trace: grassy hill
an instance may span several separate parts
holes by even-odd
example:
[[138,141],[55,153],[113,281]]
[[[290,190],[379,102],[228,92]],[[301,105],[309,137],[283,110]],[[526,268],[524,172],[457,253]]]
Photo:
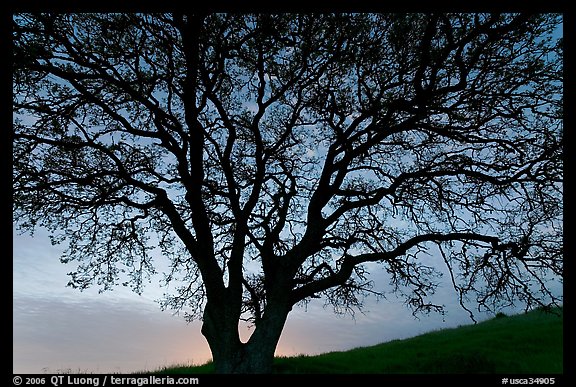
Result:
[[[529,313],[511,316],[500,316],[481,323],[436,331],[408,339],[392,341],[369,347],[358,348],[343,352],[332,352],[314,356],[279,357],[275,361],[275,373],[334,374],[353,373],[357,374],[370,373],[405,374],[429,373],[442,374],[475,373],[542,374],[563,374],[563,309],[557,309],[555,315],[537,310]],[[171,374],[182,373],[196,374],[213,372],[212,364],[208,363],[201,366],[164,368],[155,372]]]

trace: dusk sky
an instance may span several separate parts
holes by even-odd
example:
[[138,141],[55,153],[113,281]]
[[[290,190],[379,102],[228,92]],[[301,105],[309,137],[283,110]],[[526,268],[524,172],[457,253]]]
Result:
[[[124,288],[119,288],[100,294],[95,288],[82,292],[64,286],[68,281],[67,273],[74,267],[60,263],[58,258],[64,247],[51,245],[46,233],[39,229],[34,238],[13,233],[13,373],[53,373],[61,371],[102,373],[110,372],[125,373],[134,371],[149,370],[176,364],[205,363],[210,357],[209,347],[200,332],[201,323],[197,321],[188,324],[182,316],[176,316],[170,311],[162,311],[154,300],[162,296],[163,290],[152,284],[145,289],[143,296],[139,296]],[[290,315],[277,349],[277,355],[315,354],[372,345],[395,339],[410,337],[429,331],[472,323],[467,313],[459,307],[453,289],[447,283],[438,290],[434,300],[446,305],[447,314],[443,316],[435,313],[415,319],[402,301],[390,294],[386,300],[366,299],[364,314],[356,313],[355,318],[335,315],[330,308],[324,309],[322,300],[314,300],[307,309],[296,307]],[[384,277],[378,282],[378,273],[374,271],[375,279],[384,289],[387,281]],[[478,315],[479,321],[488,315]]]
[[[75,193],[75,189],[89,187],[86,196],[78,200],[91,206],[110,205],[113,210],[94,216],[78,229],[94,231],[90,246],[128,246],[121,227],[116,236],[107,226],[96,230],[119,213],[118,225],[150,216],[148,210],[169,216],[172,227],[179,215],[184,226],[206,192],[217,192],[209,214],[224,231],[219,234],[219,260],[230,248],[241,246],[246,236],[238,232],[228,241],[229,231],[237,226],[221,214],[230,209],[233,221],[255,222],[249,243],[256,253],[242,262],[265,256],[258,245],[276,247],[274,238],[298,239],[303,223],[310,233],[298,254],[314,252],[314,245],[329,251],[366,253],[364,258],[343,263],[373,261],[369,270],[377,292],[386,293],[386,299],[367,298],[355,315],[336,315],[323,299],[312,299],[307,306],[295,306],[289,316],[276,350],[277,357],[343,351],[473,323],[468,311],[460,306],[442,257],[436,250],[420,251],[424,264],[444,273],[436,294],[424,300],[445,307],[445,313],[420,314],[415,317],[389,284],[389,274],[374,262],[388,260],[394,269],[396,252],[427,241],[478,240],[479,247],[492,243],[492,255],[478,261],[480,269],[510,250],[509,260],[519,258],[518,271],[534,249],[534,268],[560,259],[548,253],[561,246],[561,238],[541,244],[529,238],[554,238],[560,221],[560,55],[555,50],[535,51],[532,45],[514,42],[513,25],[487,17],[454,19],[453,25],[439,18],[421,19],[427,23],[417,56],[401,47],[411,19],[365,19],[365,28],[353,23],[330,41],[327,29],[310,41],[303,32],[321,30],[314,20],[285,25],[290,38],[277,39],[269,59],[259,41],[275,41],[272,19],[246,20],[244,30],[231,23],[223,44],[212,44],[202,28],[219,27],[224,21],[190,17],[145,23],[140,16],[98,21],[119,31],[125,26],[137,26],[130,39],[114,39],[114,29],[102,23],[103,39],[92,39],[96,20],[73,18],[72,28],[36,28],[47,21],[16,17],[15,157],[20,174],[13,185],[25,207],[19,214],[34,211]],[[181,284],[172,281],[170,290],[159,287],[167,261],[152,255],[158,273],[139,295],[122,286],[99,294],[99,286],[81,291],[66,286],[77,264],[59,262],[66,245],[51,245],[46,229],[38,228],[34,236],[22,235],[13,227],[13,373],[129,373],[173,366],[203,364],[211,359],[208,343],[201,333],[201,321],[188,322],[172,310],[162,311],[158,301]],[[310,219],[324,216],[323,206],[331,205],[341,224],[332,220],[310,227],[298,216],[301,204],[310,199]],[[431,233],[413,238],[390,254],[377,254],[396,241],[396,229]],[[302,271],[301,283],[316,285],[325,268],[316,261]],[[143,235],[159,239],[155,253],[170,245],[160,232],[143,227]],[[260,194],[259,206],[241,207],[233,201]],[[200,125],[210,140],[198,144],[195,135],[182,135]],[[187,247],[203,244],[202,234],[193,229]],[[199,125],[183,130],[179,113],[186,111],[186,123],[193,117]],[[77,58],[76,44],[86,43],[86,62]],[[470,304],[478,322],[493,317]],[[525,305],[496,310],[508,314],[522,313]],[[52,215],[75,205],[48,207],[47,214]],[[32,74],[47,74],[38,91]],[[240,326],[241,336],[245,342],[252,333],[247,325]],[[562,296],[562,285],[556,281],[545,284]],[[184,196],[179,189],[200,188],[198,195]],[[318,288],[302,286],[305,300]],[[382,209],[378,201],[390,200],[395,209]],[[326,156],[326,164],[317,168],[312,160]],[[423,133],[404,137],[414,126]],[[365,31],[353,39],[346,36],[350,31]],[[563,35],[560,23],[551,42]],[[25,131],[40,128],[50,137]],[[358,53],[369,53],[354,67]],[[38,42],[54,41],[40,51]],[[201,109],[196,106],[196,94],[204,101]],[[444,27],[435,39],[438,19]],[[325,54],[337,42],[336,55]],[[484,223],[483,211],[495,211]],[[462,258],[474,256],[462,246]],[[53,189],[55,196],[47,201],[42,200]],[[70,38],[80,43],[58,45]],[[50,183],[34,185],[49,175]],[[292,276],[278,284],[294,284]],[[317,239],[318,230],[331,238]],[[436,215],[446,226],[436,227]],[[217,190],[221,178],[228,186]],[[274,216],[290,212],[275,223]],[[171,143],[183,139],[182,148]]]

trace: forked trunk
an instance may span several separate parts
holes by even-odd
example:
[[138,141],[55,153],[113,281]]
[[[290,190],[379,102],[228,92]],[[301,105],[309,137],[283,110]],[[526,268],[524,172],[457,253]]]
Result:
[[257,324],[248,342],[242,343],[239,338],[237,318],[228,322],[214,321],[205,316],[202,331],[208,342],[211,350],[216,373],[227,374],[231,373],[250,374],[263,374],[272,372],[275,350],[290,308],[267,308],[263,317]]

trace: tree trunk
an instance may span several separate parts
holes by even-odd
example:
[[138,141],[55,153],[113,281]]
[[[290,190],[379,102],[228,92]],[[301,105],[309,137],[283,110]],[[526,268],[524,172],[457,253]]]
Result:
[[240,341],[238,329],[238,318],[227,321],[215,321],[205,309],[204,320],[202,331],[208,342],[211,349],[215,372],[226,374],[230,373],[255,374],[271,373],[273,369],[274,353],[290,308],[275,306],[269,304],[262,318],[257,324],[248,342],[244,343]]

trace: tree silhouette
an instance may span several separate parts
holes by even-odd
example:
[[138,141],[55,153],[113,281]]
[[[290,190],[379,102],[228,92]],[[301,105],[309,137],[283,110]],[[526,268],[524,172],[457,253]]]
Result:
[[[339,312],[360,306],[364,295],[380,292],[368,274],[376,263],[386,269],[392,285],[416,312],[443,310],[428,299],[437,285],[439,263],[447,268],[464,309],[472,296],[479,309],[521,302],[527,307],[557,304],[562,298],[550,290],[548,279],[563,277],[562,213],[562,78],[561,15],[545,14],[84,14],[16,14],[13,19],[13,220],[23,232],[42,226],[50,229],[54,243],[69,242],[61,261],[79,263],[68,284],[81,289],[94,285],[106,290],[121,283],[139,293],[158,267],[166,267],[165,282],[179,284],[161,306],[185,311],[188,318],[201,318],[217,372],[270,372],[275,349],[288,314],[294,306],[321,297]],[[239,339],[238,322],[243,319],[255,326],[246,344]]]

